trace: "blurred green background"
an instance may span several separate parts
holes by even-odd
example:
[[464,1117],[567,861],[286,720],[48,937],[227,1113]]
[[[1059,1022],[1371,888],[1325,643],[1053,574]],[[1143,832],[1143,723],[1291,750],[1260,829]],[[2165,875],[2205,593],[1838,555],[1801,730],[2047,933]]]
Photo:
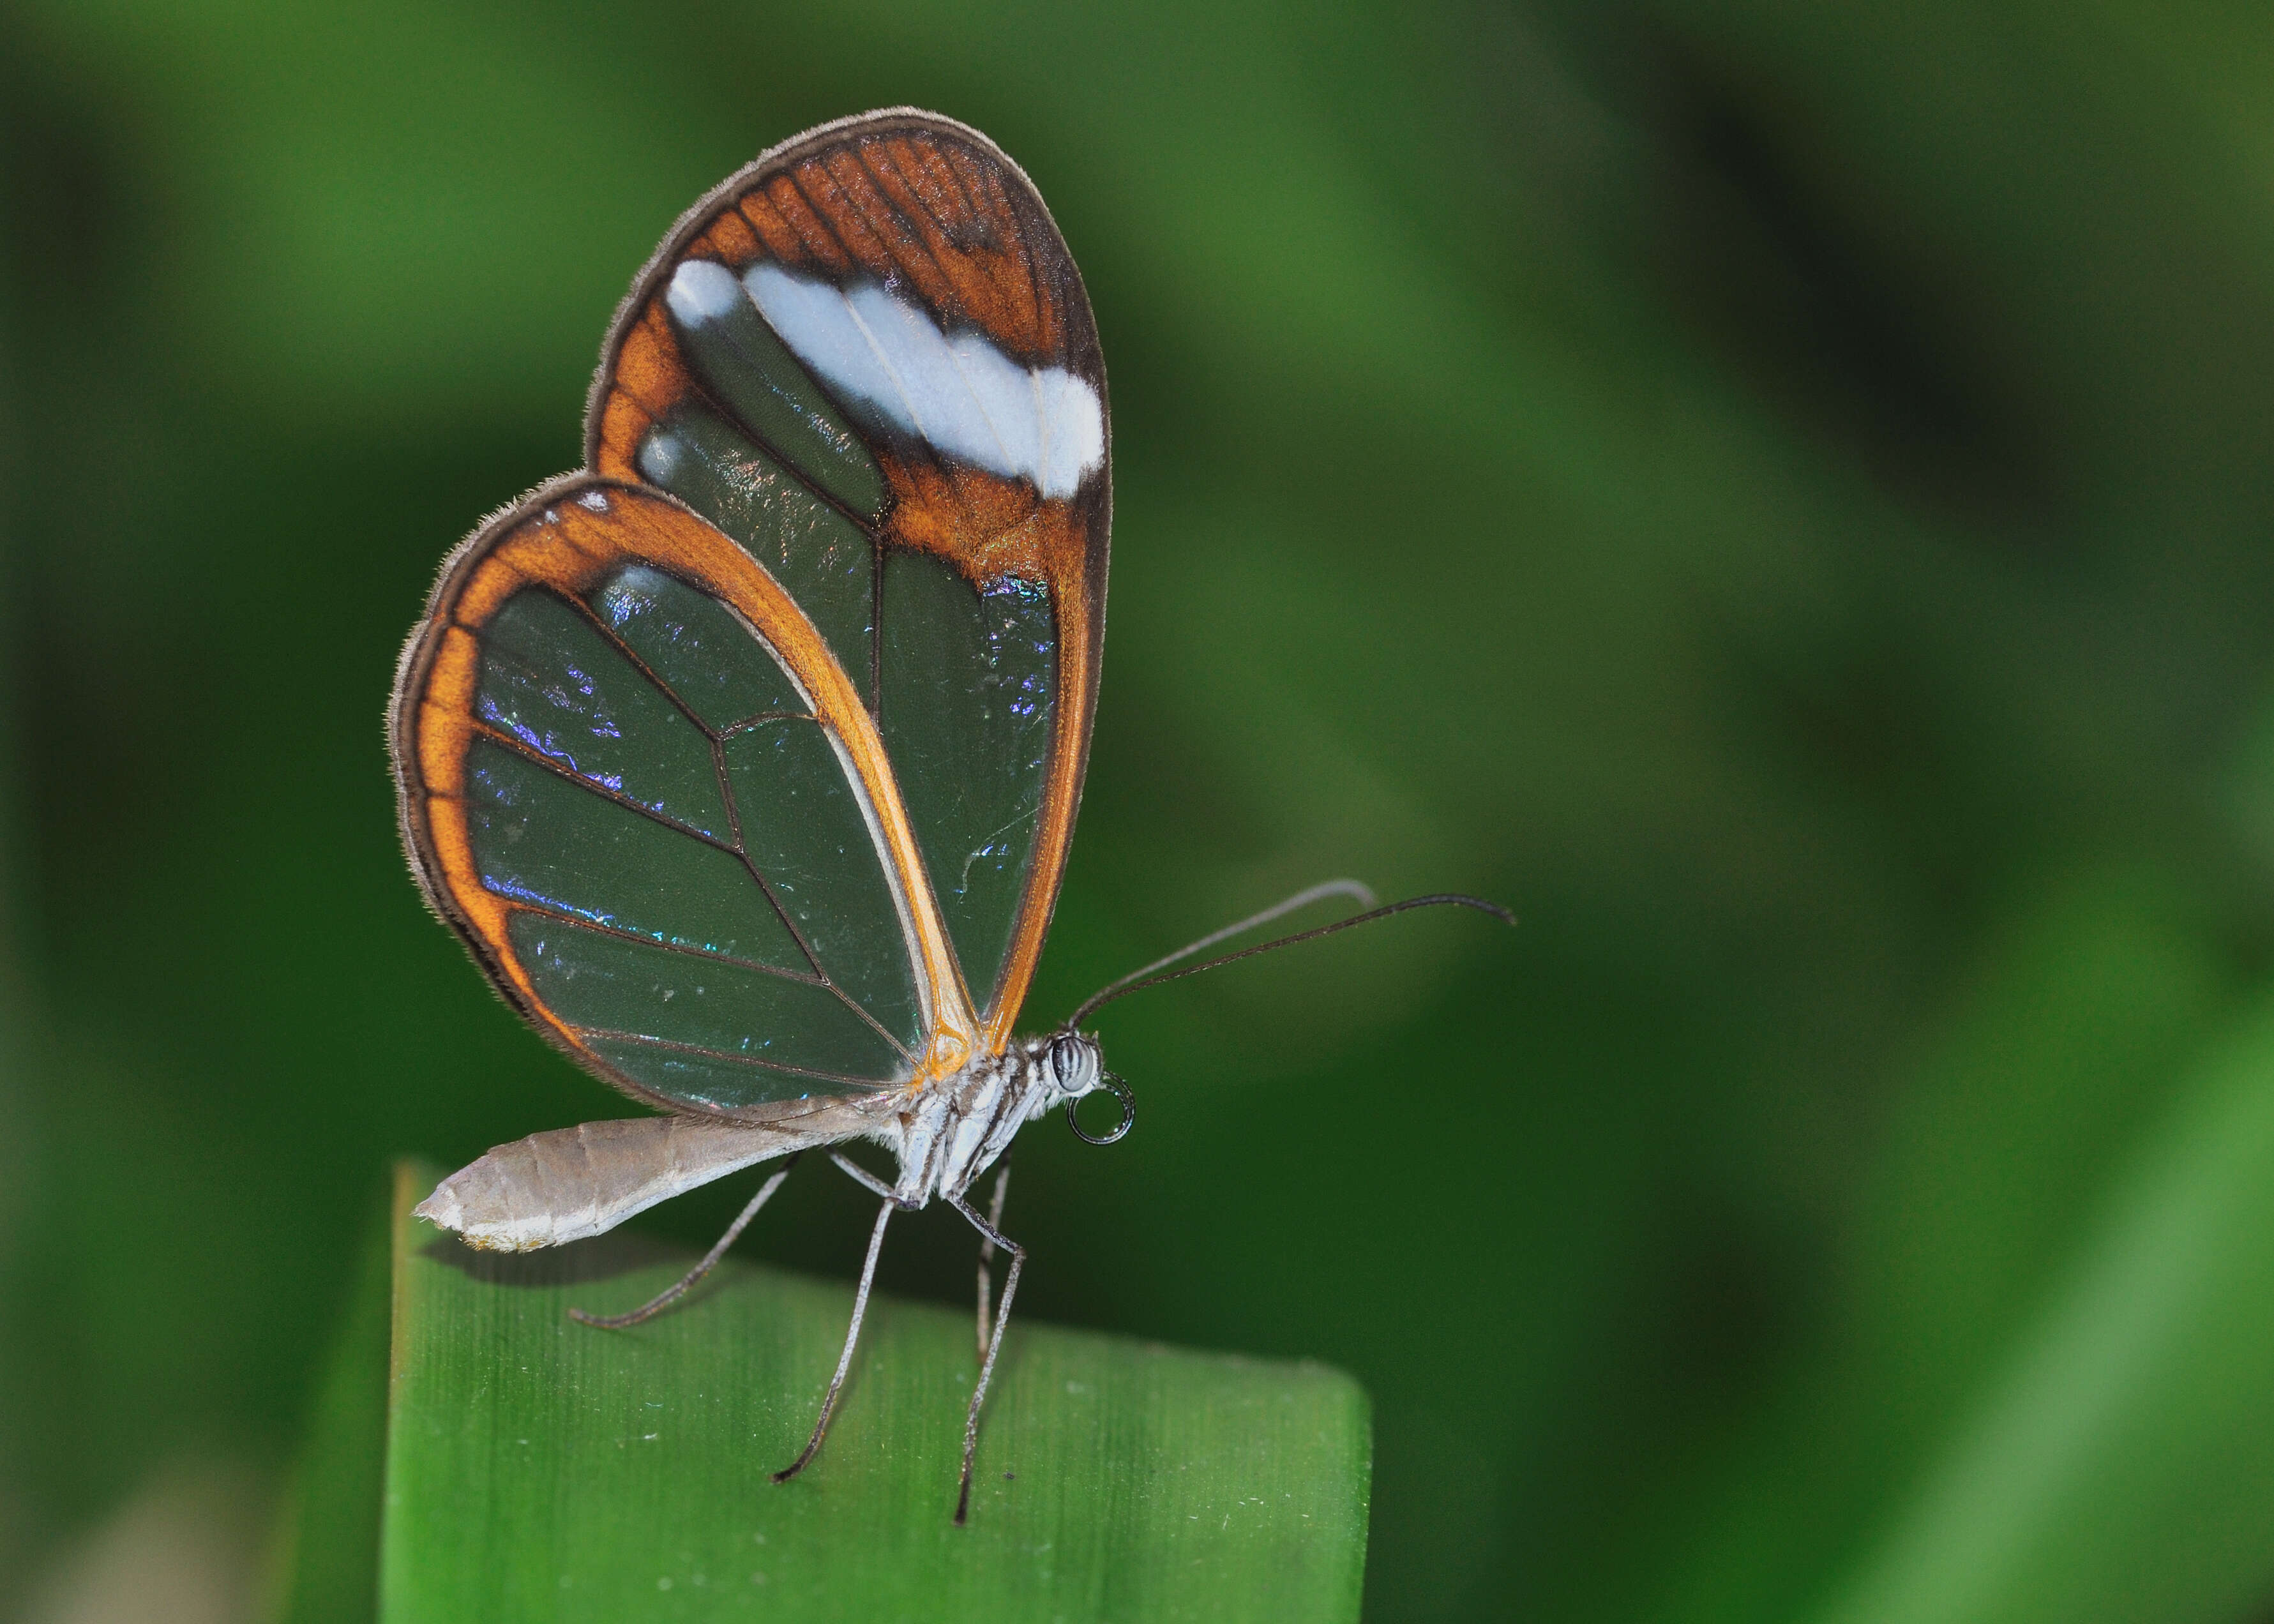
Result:
[[[461,1159],[531,1131],[629,1110],[510,1019],[418,900],[399,859],[380,719],[395,654],[443,553],[486,510],[576,460],[585,380],[614,303],[678,210],[762,147],[826,117],[912,102],[985,128],[1034,175],[1087,274],[1111,370],[1119,504],[1105,682],[1082,825],[1031,1017],[1051,1021],[1105,978],[1313,878],[1490,893],[1524,915],[1512,935],[1470,916],[1409,919],[1118,1004],[1100,1024],[1144,1111],[1110,1152],[1045,1125],[1021,1142],[1010,1222],[1036,1248],[1021,1310],[1146,1336],[1340,1363],[1378,1406],[1369,1616],[1401,1620],[2262,1620],[2274,1615],[2274,35],[2258,6],[1720,4],[939,7],[380,4],[355,8],[4,0],[0,48],[0,1614],[72,1620],[147,1580],[185,1620],[238,1608],[390,1155]],[[794,1181],[745,1248],[841,1277],[865,1240],[865,1196],[818,1176]],[[970,1237],[938,1214],[895,1231],[888,1286],[964,1302]],[[656,1230],[706,1242],[745,1193],[741,1180],[653,1214]]]

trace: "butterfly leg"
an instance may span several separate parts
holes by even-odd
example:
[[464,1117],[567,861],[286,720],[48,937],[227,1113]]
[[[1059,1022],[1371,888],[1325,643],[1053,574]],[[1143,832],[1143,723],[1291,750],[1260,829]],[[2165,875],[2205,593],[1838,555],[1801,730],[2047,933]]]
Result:
[[[978,1358],[983,1363],[990,1345],[990,1307],[992,1283],[991,1265],[996,1251],[993,1240],[982,1238],[977,1273],[976,1347]],[[989,1226],[999,1228],[1005,1196],[1009,1168],[1006,1162],[999,1169],[989,1210]]]
[[983,1219],[959,1197],[945,1198],[978,1231],[986,1244],[1008,1252],[1011,1260],[983,1364],[968,1407],[957,1507],[953,1521],[960,1527],[967,1521],[979,1416],[1000,1348],[1026,1253],[1022,1247],[1005,1237],[992,1223]]
[[671,1305],[708,1274],[783,1183],[802,1152],[793,1152],[764,1184],[709,1252],[680,1280],[640,1307],[621,1315],[601,1317],[571,1306],[568,1316],[579,1322],[605,1329],[624,1328],[641,1323]]
[[895,1207],[903,1205],[889,1188],[842,1156],[832,1154],[832,1160],[856,1181],[883,1196],[857,1289],[853,1315],[840,1357],[825,1397],[812,1433],[803,1450],[789,1466],[772,1475],[776,1484],[787,1481],[802,1470],[819,1449],[848,1372],[865,1312],[886,1226]]

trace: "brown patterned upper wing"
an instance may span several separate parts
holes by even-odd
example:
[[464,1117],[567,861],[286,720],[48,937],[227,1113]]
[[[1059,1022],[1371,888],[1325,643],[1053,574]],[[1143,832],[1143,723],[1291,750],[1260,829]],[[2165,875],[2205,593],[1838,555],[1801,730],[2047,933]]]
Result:
[[764,154],[689,210],[637,280],[610,332],[587,415],[588,464],[599,474],[665,488],[743,545],[798,600],[868,702],[898,778],[987,1048],[1006,1042],[1050,921],[1079,799],[1102,650],[1110,512],[1110,432],[1102,354],[1080,273],[1027,176],[983,135],[941,117],[902,109],[825,125]]

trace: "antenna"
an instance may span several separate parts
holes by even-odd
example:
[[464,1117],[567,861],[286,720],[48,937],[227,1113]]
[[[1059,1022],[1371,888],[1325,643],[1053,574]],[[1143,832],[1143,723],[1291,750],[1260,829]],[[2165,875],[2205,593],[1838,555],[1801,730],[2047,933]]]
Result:
[[1514,914],[1500,905],[1461,893],[1429,894],[1382,906],[1324,926],[1304,930],[1181,968],[1167,968],[1197,952],[1329,896],[1347,896],[1365,905],[1373,905],[1374,894],[1360,883],[1344,878],[1312,886],[1256,914],[1217,930],[1109,984],[1082,1004],[1062,1025],[1061,1030],[1070,1032],[1095,1011],[1130,993],[1301,942],[1321,937],[1401,913],[1430,906],[1458,906],[1486,913],[1513,927],[1517,921]]

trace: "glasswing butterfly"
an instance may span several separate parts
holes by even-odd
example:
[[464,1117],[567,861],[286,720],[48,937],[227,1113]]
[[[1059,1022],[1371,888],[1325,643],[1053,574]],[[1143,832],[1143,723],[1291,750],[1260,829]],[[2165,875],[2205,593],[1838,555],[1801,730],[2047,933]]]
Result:
[[[794,1475],[818,1449],[851,1358],[889,1216],[942,1199],[980,1234],[979,1374],[968,1407],[956,1522],[965,1520],[978,1420],[1025,1256],[999,1229],[1002,1181],[984,1217],[968,1198],[1022,1125],[1061,1103],[1081,1137],[1109,1143],[1129,1130],[1134,1101],[1078,1022],[1111,996],[1212,965],[1167,966],[1329,894],[1372,898],[1349,882],[1316,887],[1112,984],[1053,1033],[1013,1038],[1066,861],[1098,689],[1111,508],[1108,395],[1096,328],[1079,272],[1027,176],[983,134],[937,115],[895,109],[824,125],[770,151],[701,199],[668,234],[614,317],[587,406],[585,463],[491,516],[450,555],[400,661],[389,727],[403,838],[417,880],[508,1003],[581,1065],[665,1114],[540,1134],[494,1150],[441,1183],[416,1212],[479,1247],[522,1251],[597,1235],[656,1203],[754,1163],[857,1139],[882,1144],[900,1162],[892,1185],[832,1152],[839,1166],[881,1198],[842,1357]],[[667,1306],[715,1262],[787,1176],[786,1161],[689,1275],[640,1310],[586,1323],[621,1327]],[[1119,1100],[1118,1125],[1092,1137],[1073,1107],[1100,1089]],[[998,1247],[1010,1262],[990,1325],[989,1264]],[[1437,900],[1427,897],[1340,921],[1323,931]]]

